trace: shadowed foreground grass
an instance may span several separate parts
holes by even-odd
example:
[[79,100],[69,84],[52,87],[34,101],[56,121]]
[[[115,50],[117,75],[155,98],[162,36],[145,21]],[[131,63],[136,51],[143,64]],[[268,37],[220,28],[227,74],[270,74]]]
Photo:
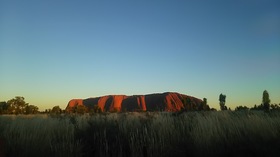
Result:
[[114,113],[77,116],[79,115],[53,116],[44,115],[30,116],[0,116],[0,155],[10,157],[38,156],[71,157],[89,156],[94,157],[109,157],[114,156],[126,157],[179,156],[279,156],[280,152],[280,113],[267,113],[255,111],[253,112],[234,112],[224,111],[222,112],[189,112],[178,115],[164,112],[158,113]]

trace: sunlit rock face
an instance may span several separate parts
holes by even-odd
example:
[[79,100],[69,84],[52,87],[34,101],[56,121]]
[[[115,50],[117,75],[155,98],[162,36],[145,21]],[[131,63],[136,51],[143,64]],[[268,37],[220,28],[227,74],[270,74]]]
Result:
[[203,100],[193,97],[182,94],[171,92],[165,92],[167,93],[162,93],[143,95],[135,95],[131,96],[121,95],[109,95],[100,97],[84,99],[74,99],[70,100],[66,108],[67,111],[71,111],[75,107],[80,105],[84,105],[90,109],[97,105],[104,112],[122,112],[129,111],[127,112],[140,111],[168,111],[172,112],[179,111],[185,109],[192,108],[201,104]]

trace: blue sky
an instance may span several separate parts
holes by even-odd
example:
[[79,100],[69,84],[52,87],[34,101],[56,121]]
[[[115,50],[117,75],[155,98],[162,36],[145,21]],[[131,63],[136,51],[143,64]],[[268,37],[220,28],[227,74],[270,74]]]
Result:
[[227,95],[226,102],[227,106],[234,108],[238,105],[252,106],[261,103],[262,92],[267,89],[272,103],[280,103],[280,2],[276,0],[192,0],[186,1],[180,0],[102,1],[41,1],[37,0],[17,1],[0,0],[0,101],[6,101],[16,96],[24,96],[29,103],[36,105],[42,110],[58,105],[64,109],[71,98],[85,98],[113,94],[124,94],[128,95],[157,93],[172,91],[194,96],[200,98],[207,98],[210,106],[219,109],[218,98],[220,93]]

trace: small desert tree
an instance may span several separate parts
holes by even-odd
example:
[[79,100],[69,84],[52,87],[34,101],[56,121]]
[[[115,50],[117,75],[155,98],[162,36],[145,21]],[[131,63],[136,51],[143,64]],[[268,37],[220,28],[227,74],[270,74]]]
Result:
[[54,106],[51,111],[52,114],[60,114],[62,111],[59,106]]
[[26,113],[27,114],[34,114],[38,113],[38,109],[39,109],[37,106],[33,105],[28,105],[25,107]]
[[0,102],[0,114],[4,114],[7,113],[8,108],[8,104],[4,101],[5,102]]
[[25,113],[25,107],[29,104],[25,102],[24,97],[16,96],[16,97],[8,101],[7,103],[9,107],[8,108],[8,112],[12,113],[21,114]]
[[199,111],[203,110],[204,111],[209,111],[210,109],[209,105],[207,103],[207,98],[203,98],[203,100],[199,106],[198,109]]
[[77,105],[74,110],[76,110],[74,112],[79,114],[83,114],[88,112],[88,108],[86,106],[82,105]]
[[275,110],[273,111],[278,110],[279,112],[280,108],[280,103],[279,105],[277,104],[271,104],[270,106],[271,110]]
[[221,93],[219,97],[220,107],[221,110],[227,110],[227,106],[225,106],[226,99],[226,95],[224,95]]
[[245,110],[246,111],[250,109],[246,106],[237,106],[235,109],[235,111],[241,111]]
[[203,98],[203,102],[206,106],[207,104],[207,98]]
[[96,113],[101,113],[102,111],[102,110],[98,105],[94,105],[92,109],[90,111],[91,114]]
[[263,94],[262,103],[265,111],[269,111],[270,105],[269,93],[266,91],[268,90],[264,90]]

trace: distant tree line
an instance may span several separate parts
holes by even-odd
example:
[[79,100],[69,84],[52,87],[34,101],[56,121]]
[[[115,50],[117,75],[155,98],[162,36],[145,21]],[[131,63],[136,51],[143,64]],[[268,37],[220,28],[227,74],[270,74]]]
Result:
[[183,107],[182,111],[209,111],[210,109],[209,104],[208,106],[207,98],[203,98],[203,101],[199,104],[198,105],[195,101],[194,103],[194,100],[188,97],[186,99],[185,97],[182,101],[183,103]]
[[35,114],[39,112],[38,110],[39,108],[37,106],[33,105],[29,105],[29,103],[26,103],[24,99],[24,97],[16,96],[16,97],[12,99],[7,101],[8,102],[0,102],[0,114]]
[[[235,111],[250,110],[260,110],[268,112],[271,111],[280,111],[280,104],[270,104],[270,100],[268,91],[266,90],[263,91],[262,103],[259,105],[254,105],[254,106],[250,108],[246,106],[237,106],[235,109]],[[225,105],[226,99],[226,95],[220,94],[219,98],[220,104],[220,109],[223,110],[228,110],[227,106]]]
[[58,106],[55,106],[51,109],[46,109],[45,112],[40,112],[38,107],[34,105],[30,105],[30,104],[25,102],[25,98],[20,96],[16,96],[16,97],[11,99],[6,102],[7,101],[0,102],[0,114],[36,114],[41,113],[56,114],[60,114],[65,112]]
[[[77,105],[70,110],[69,109],[66,113],[82,114],[89,113],[89,114],[102,113],[102,111],[100,107],[96,104],[91,108],[89,108],[83,105]],[[112,112],[116,112],[114,109]]]
[[30,104],[25,102],[25,98],[20,96],[16,96],[16,97],[11,99],[6,102],[7,101],[0,102],[0,114],[17,114],[15,115],[22,114],[40,114],[38,113],[47,114],[56,115],[68,113],[80,114],[89,113],[100,113],[102,112],[101,108],[97,105],[93,105],[95,106],[91,109],[86,108],[88,107],[82,105],[78,105],[71,110],[71,112],[66,112],[68,111],[62,110],[59,106],[55,106],[50,109],[46,109],[45,111],[40,112],[38,107],[34,105],[30,105]]
[[[47,109],[43,112],[39,112],[39,108],[36,106],[25,102],[25,98],[20,96],[16,96],[15,98],[11,99],[6,102],[0,102],[0,114],[33,114],[42,113],[56,115],[65,113],[68,114],[81,114],[90,113],[88,114],[100,113],[102,112],[101,108],[96,104],[91,108],[89,108],[83,105],[77,105],[69,111],[62,110],[59,106],[55,106],[51,109]],[[280,111],[280,104],[270,104],[270,102],[269,93],[265,90],[264,90],[262,99],[262,103],[259,105],[254,105],[254,106],[250,108],[246,106],[237,106],[234,111],[251,110],[260,110],[268,112],[271,111]],[[182,99],[183,105],[183,109],[179,112],[194,111],[216,111],[216,109],[214,108],[210,108],[207,101],[207,98],[203,98],[203,101],[199,104],[198,104],[192,99],[188,97],[184,99]],[[221,111],[228,110],[232,110],[226,106],[226,95],[225,95],[221,93],[219,96],[219,102]]]

